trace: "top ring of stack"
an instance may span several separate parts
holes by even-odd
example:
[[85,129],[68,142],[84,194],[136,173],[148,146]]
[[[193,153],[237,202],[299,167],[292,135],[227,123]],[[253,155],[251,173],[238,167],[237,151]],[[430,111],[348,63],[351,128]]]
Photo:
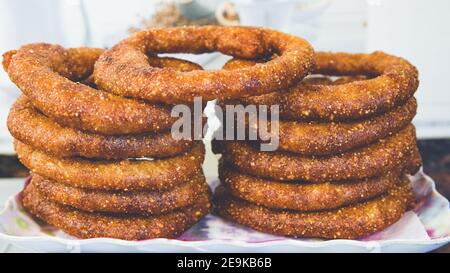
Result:
[[[170,129],[176,118],[170,116],[170,106],[158,104],[151,104],[111,94],[96,87],[91,76],[94,68],[94,64],[102,53],[103,49],[87,48],[72,48],[66,49],[58,45],[39,43],[24,45],[18,50],[13,50],[4,54],[3,66],[10,78],[27,97],[36,108],[59,124],[87,132],[109,135],[114,135],[161,132]],[[167,67],[184,71],[203,69],[198,65],[187,61],[170,58],[162,58],[152,57],[147,60],[152,66]]]
[[[95,64],[94,75],[95,83],[102,89],[118,95],[154,102],[171,104],[192,102],[195,97],[201,97],[205,100],[219,99],[228,100],[242,97],[259,95],[268,93],[272,91],[290,87],[302,80],[308,73],[313,63],[314,51],[308,42],[301,38],[265,28],[234,26],[236,27],[208,26],[187,27],[156,29],[150,29],[136,33],[124,40],[105,52]],[[197,71],[180,71],[169,69],[163,69],[151,66],[147,61],[147,56],[160,53],[191,53],[196,54],[214,52],[217,51],[236,58],[251,59],[258,59],[274,56],[271,60],[257,65],[233,70]]]
[[[346,76],[335,81],[324,78],[308,78],[292,88],[275,90],[271,93],[265,95],[249,97],[238,101],[245,105],[251,104],[260,105],[280,105],[280,117],[284,119],[308,121],[344,121],[361,119],[384,113],[403,104],[414,95],[419,83],[417,69],[406,60],[383,52],[378,51],[368,54],[315,52],[315,65],[310,72],[315,75],[336,76]],[[224,69],[232,70],[257,66],[257,61],[232,59],[225,65]]]
[[[170,128],[178,119],[171,116],[170,105],[154,104],[114,95],[97,88],[92,79],[94,64],[103,51],[102,49],[88,48],[64,48],[58,45],[38,43],[25,45],[17,50],[13,50],[4,54],[3,66],[12,80],[24,94],[12,107],[8,120],[8,127],[12,135],[18,140],[53,155],[61,157],[82,157],[91,158],[122,159],[138,157],[152,157],[159,158],[175,156],[189,150],[194,144],[193,139],[174,139],[171,135]],[[201,66],[187,61],[170,58],[149,57],[148,62],[154,66],[169,67],[183,71],[194,70],[202,70]]]

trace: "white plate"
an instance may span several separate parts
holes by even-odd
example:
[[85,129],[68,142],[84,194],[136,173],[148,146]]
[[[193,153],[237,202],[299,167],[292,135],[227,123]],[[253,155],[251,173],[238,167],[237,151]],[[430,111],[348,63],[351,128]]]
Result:
[[213,215],[209,215],[176,240],[172,239],[157,239],[141,241],[128,241],[106,238],[86,239],[82,240],[73,238],[64,233],[30,217],[23,209],[20,203],[20,194],[9,199],[0,215],[0,239],[26,249],[42,252],[426,252],[440,247],[450,242],[450,213],[448,201],[436,191],[432,180],[421,171],[411,178],[418,202],[414,211],[407,212],[401,220],[385,230],[362,240],[340,240],[292,239],[264,234],[226,222]]

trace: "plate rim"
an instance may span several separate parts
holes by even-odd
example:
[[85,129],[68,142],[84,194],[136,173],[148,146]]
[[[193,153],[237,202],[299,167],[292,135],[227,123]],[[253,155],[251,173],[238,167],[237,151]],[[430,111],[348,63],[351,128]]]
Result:
[[[404,239],[392,239],[376,241],[366,241],[343,239],[335,239],[320,241],[304,241],[288,238],[284,240],[274,240],[262,242],[248,242],[239,240],[217,239],[194,241],[187,241],[175,239],[161,238],[151,239],[139,241],[130,241],[119,239],[103,237],[99,238],[79,239],[69,239],[46,235],[40,236],[19,236],[6,234],[0,231],[0,239],[13,243],[16,242],[33,242],[50,241],[66,245],[83,245],[99,243],[113,244],[128,247],[141,247],[155,244],[164,243],[172,245],[188,247],[196,247],[216,245],[218,244],[222,245],[235,246],[247,248],[254,248],[276,246],[285,244],[295,246],[311,248],[317,248],[340,245],[351,245],[357,247],[371,248],[375,247],[386,247],[394,244],[405,245],[422,245],[422,246],[450,243],[450,236],[434,239],[426,240]],[[0,212],[0,214],[4,213],[7,209],[6,203],[14,202],[16,194],[8,198]]]
[[[165,244],[172,246],[190,247],[191,248],[205,247],[217,245],[239,247],[249,249],[256,249],[265,247],[280,246],[286,245],[287,246],[300,247],[314,249],[337,246],[347,246],[358,247],[368,249],[379,249],[394,245],[402,245],[429,246],[442,245],[450,243],[450,235],[443,237],[429,240],[413,239],[393,239],[374,241],[366,241],[343,239],[335,239],[320,241],[307,241],[297,240],[290,238],[260,242],[250,242],[232,239],[217,239],[193,241],[187,241],[175,239],[162,238],[158,238],[139,241],[130,241],[119,239],[102,237],[100,238],[78,239],[72,239],[46,235],[36,236],[24,236],[10,235],[0,231],[0,239],[13,244],[16,242],[27,242],[31,243],[40,242],[53,242],[68,246],[75,246],[92,245],[97,243],[104,244],[111,244],[126,247],[147,247],[152,245]],[[20,192],[9,197],[4,204],[0,212],[2,214],[7,211],[9,203],[13,201]],[[422,175],[433,182],[432,187],[433,193],[447,200],[444,196],[437,191],[435,185],[434,180],[421,170]]]

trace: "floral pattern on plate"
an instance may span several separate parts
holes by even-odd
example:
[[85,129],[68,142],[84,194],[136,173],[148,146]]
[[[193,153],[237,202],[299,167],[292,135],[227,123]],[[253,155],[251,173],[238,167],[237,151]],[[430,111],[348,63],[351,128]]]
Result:
[[[9,199],[0,215],[0,237],[13,243],[20,241],[21,243],[38,238],[42,241],[56,239],[60,243],[78,246],[80,251],[84,241],[93,243],[101,240],[112,245],[127,245],[126,251],[134,250],[141,251],[153,250],[152,244],[161,248],[161,244],[168,248],[162,248],[168,251],[175,251],[183,247],[181,251],[221,251],[220,244],[222,244],[224,251],[235,250],[245,251],[246,247],[253,250],[260,245],[263,252],[267,244],[284,246],[279,249],[290,249],[289,245],[298,245],[298,250],[303,252],[302,246],[309,247],[315,251],[322,251],[318,246],[324,245],[328,246],[339,241],[340,248],[336,251],[348,249],[342,243],[354,244],[372,249],[375,244],[379,248],[385,243],[401,242],[405,244],[424,244],[430,246],[424,250],[431,249],[450,241],[450,213],[449,202],[436,191],[433,180],[420,171],[414,176],[410,177],[417,200],[417,204],[413,211],[408,212],[396,223],[387,229],[357,241],[351,240],[294,239],[261,233],[226,221],[212,214],[207,216],[177,239],[173,240],[159,239],[131,242],[107,238],[80,240],[68,235],[61,231],[29,215],[22,207],[20,193]],[[211,245],[218,242],[219,246],[199,248],[199,244]],[[43,245],[37,250],[49,251],[53,249]],[[208,182],[214,187],[217,183],[217,179],[212,179]],[[89,250],[96,251],[95,243]],[[98,242],[98,251],[102,250],[101,244]],[[394,252],[397,248],[391,244],[391,248]],[[272,248],[273,252],[278,248]]]

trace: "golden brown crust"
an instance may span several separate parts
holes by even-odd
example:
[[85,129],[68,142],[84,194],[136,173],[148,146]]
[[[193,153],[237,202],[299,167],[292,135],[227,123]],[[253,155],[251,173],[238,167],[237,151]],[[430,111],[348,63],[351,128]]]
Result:
[[[86,131],[111,135],[150,132],[158,132],[169,129],[177,119],[170,116],[170,107],[156,104],[150,104],[117,96],[93,88],[79,82],[89,77],[92,72],[95,62],[103,50],[90,48],[82,48],[66,49],[58,45],[42,44],[30,44],[21,47],[17,52],[9,52],[4,60],[4,66],[10,78],[32,102],[36,108],[62,125]],[[164,63],[171,62],[179,64],[184,71],[188,62],[174,59],[167,59]],[[202,69],[197,65],[189,62],[191,69]]]
[[113,159],[122,159],[138,157],[154,157],[159,158],[175,156],[190,149],[194,145],[194,140],[177,140],[173,138],[170,131],[153,134],[125,135],[117,135],[113,136],[84,132],[71,128],[62,126],[37,111],[25,96],[21,96],[14,104],[11,109],[8,118],[8,129],[14,138],[35,148],[41,149],[47,153],[60,157],[79,157]]
[[17,50],[10,50],[2,54],[3,60],[2,59],[2,64],[4,71],[7,71],[10,63],[11,63],[12,58],[17,52]]
[[205,194],[209,190],[204,178],[203,174],[199,173],[184,183],[166,191],[115,191],[97,190],[77,188],[47,179],[35,174],[32,175],[32,182],[47,199],[58,204],[67,205],[84,211],[93,212],[102,212],[132,214],[147,215],[157,215],[192,205],[199,197]]
[[68,234],[81,238],[90,238],[105,237],[129,240],[142,240],[156,238],[176,238],[193,225],[209,212],[211,206],[209,198],[209,193],[202,195],[193,206],[171,212],[161,215],[149,217],[141,216],[114,216],[107,214],[85,212],[81,211],[51,202],[41,195],[33,183],[29,183],[22,193],[23,199],[23,206],[34,215],[50,224],[55,226],[61,229]]
[[138,190],[142,189],[153,190],[157,190],[168,189],[172,187],[186,182],[196,174],[201,171],[201,167],[204,157],[204,147],[203,143],[199,142],[190,150],[176,157],[165,159],[152,160],[148,159],[111,161],[107,161],[99,160],[95,161],[77,158],[58,158],[33,149],[31,147],[16,140],[15,143],[15,149],[22,163],[32,172],[47,178],[76,187],[95,189],[116,190]]
[[413,125],[409,125],[404,129],[394,135],[384,139],[379,140],[371,145],[353,150],[342,154],[319,157],[308,157],[290,153],[282,152],[262,152],[248,143],[240,141],[217,141],[213,142],[213,151],[217,153],[222,153],[222,157],[229,163],[236,167],[240,172],[263,178],[267,178],[275,180],[300,180],[316,182],[324,181],[337,180],[359,179],[368,177],[379,176],[390,170],[400,167],[403,168],[413,155],[418,152],[416,142],[415,129]]
[[[202,97],[205,101],[217,98],[228,99],[267,93],[276,90],[290,87],[307,75],[313,61],[313,50],[309,43],[300,38],[272,30],[262,28],[235,26],[231,27],[213,26],[202,26],[198,27],[154,28],[136,33],[105,52],[95,64],[94,77],[98,86],[113,93],[129,97],[133,97],[155,102],[170,103],[180,103],[192,101],[194,97]],[[277,54],[276,58],[251,68],[238,69],[233,71],[224,70],[181,72],[170,69],[160,69],[152,67],[148,64],[146,54],[169,53],[205,53],[217,51],[240,58],[260,58]]]
[[[406,60],[377,51],[370,54],[359,54],[319,52],[315,55],[316,66],[312,73],[335,76],[348,75],[346,76],[363,75],[374,78],[365,80],[346,82],[342,84],[319,84],[301,83],[285,92],[275,92],[260,96],[251,97],[239,100],[244,104],[267,105],[280,105],[280,116],[287,119],[306,120],[338,121],[362,118],[385,112],[406,102],[416,91],[419,82],[417,69]],[[227,64],[223,69],[233,69],[245,67],[252,67],[256,62],[233,60]]]
[[263,232],[285,236],[298,237],[313,237],[329,239],[354,239],[363,237],[382,230],[400,219],[412,199],[412,193],[409,180],[405,178],[405,182],[391,189],[387,194],[367,202],[345,207],[335,210],[315,212],[301,212],[286,210],[274,210],[252,204],[242,200],[233,197],[225,191],[223,187],[216,188],[215,200],[220,214],[227,219]]
[[232,195],[252,203],[270,208],[279,209],[288,209],[302,211],[312,211],[332,209],[359,202],[362,202],[380,195],[384,193],[399,182],[399,174],[401,170],[389,172],[383,176],[352,181],[336,182],[310,183],[295,182],[289,183],[263,179],[250,176],[232,170],[230,167],[222,165],[219,169],[219,177],[222,184]]
[[[391,111],[371,118],[366,120],[345,122],[337,122],[325,123],[309,122],[289,121],[281,120],[278,122],[279,136],[279,150],[307,155],[326,155],[344,152],[355,148],[364,146],[374,142],[379,139],[384,138],[399,131],[410,123],[416,114],[417,104],[415,98],[411,98],[407,103],[394,109]],[[258,134],[258,125],[270,130],[271,126],[270,121],[265,126],[262,120],[247,119],[247,124],[252,131]],[[262,130],[259,135],[260,139],[270,139],[270,131]]]

